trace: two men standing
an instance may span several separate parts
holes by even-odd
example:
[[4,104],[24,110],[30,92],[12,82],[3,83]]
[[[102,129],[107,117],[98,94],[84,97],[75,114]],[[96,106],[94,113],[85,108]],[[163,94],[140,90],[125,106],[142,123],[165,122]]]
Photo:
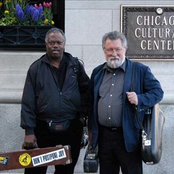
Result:
[[[89,79],[84,70],[83,66],[74,58],[69,54],[64,52],[65,44],[65,35],[61,30],[53,28],[46,35],[45,41],[46,45],[47,53],[31,65],[28,71],[22,99],[21,126],[25,131],[24,148],[34,148],[37,142],[38,147],[44,147],[68,144],[71,146],[72,156],[72,164],[64,166],[56,166],[55,174],[72,174],[79,155],[82,132],[84,120],[88,115],[89,119],[88,123],[89,131],[89,136],[90,142],[95,149],[98,145],[99,150],[100,174],[119,174],[120,168],[123,174],[143,174],[140,150],[140,128],[136,119],[133,107],[132,105],[136,105],[137,109],[140,114],[142,121],[144,117],[144,110],[160,102],[163,96],[163,91],[159,82],[154,76],[148,67],[138,62],[135,74],[135,91],[130,92],[132,73],[133,61],[126,58],[127,40],[123,34],[116,31],[107,33],[103,36],[102,45],[106,61],[104,64],[98,66],[93,70],[90,81],[90,85],[88,85]],[[46,167],[39,168],[27,169],[24,174],[46,174]],[[52,123],[58,123],[60,130],[54,131],[50,129]],[[89,89],[91,94],[91,97],[89,101]],[[89,113],[89,103],[91,105]]]

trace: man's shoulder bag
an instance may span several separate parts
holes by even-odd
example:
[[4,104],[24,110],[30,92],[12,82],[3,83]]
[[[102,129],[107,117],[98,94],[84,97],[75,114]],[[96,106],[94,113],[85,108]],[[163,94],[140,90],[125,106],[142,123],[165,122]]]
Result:
[[[142,132],[142,150],[141,148],[142,159],[145,164],[151,165],[156,164],[161,160],[162,152],[162,140],[163,128],[165,120],[165,118],[159,106],[159,104],[156,104],[156,105],[152,107],[145,110],[145,116],[143,121],[142,123],[139,114],[135,107],[136,117],[138,122],[141,128]],[[133,64],[132,76],[132,80],[131,91],[135,90],[134,89],[134,74],[136,67],[137,62]]]
[[145,117],[143,121],[143,128],[145,129],[142,129],[142,160],[147,164],[156,164],[160,161],[162,154],[162,137],[163,127],[165,120],[165,118],[159,106],[159,104],[157,104],[154,106],[146,110]]

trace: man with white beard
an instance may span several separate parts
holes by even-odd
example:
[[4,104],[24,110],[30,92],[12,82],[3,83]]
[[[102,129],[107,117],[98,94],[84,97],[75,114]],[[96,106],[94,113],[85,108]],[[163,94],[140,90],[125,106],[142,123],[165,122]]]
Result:
[[143,172],[140,148],[141,136],[141,129],[136,119],[133,105],[136,106],[142,121],[143,120],[145,109],[153,106],[162,100],[163,96],[163,91],[159,82],[152,73],[149,67],[137,62],[134,77],[134,91],[130,91],[131,89],[132,70],[134,62],[126,57],[127,43],[127,39],[122,33],[115,31],[104,34],[102,41],[102,45],[106,61],[106,62],[98,66],[93,70],[90,81],[91,98],[92,108],[88,123],[90,143],[94,150],[98,144],[100,168],[100,174],[119,174],[121,168],[122,174],[142,174]]

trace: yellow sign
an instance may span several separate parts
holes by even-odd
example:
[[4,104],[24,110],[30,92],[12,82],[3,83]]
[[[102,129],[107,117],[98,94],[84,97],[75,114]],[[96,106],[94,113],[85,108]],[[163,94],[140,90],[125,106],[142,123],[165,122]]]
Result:
[[31,156],[27,153],[25,153],[19,156],[19,162],[22,166],[26,166],[30,165],[31,161]]
[[5,165],[7,165],[8,161],[8,157],[6,157],[0,156],[0,164]]
[[1,156],[0,157],[0,161],[3,161],[5,158]]

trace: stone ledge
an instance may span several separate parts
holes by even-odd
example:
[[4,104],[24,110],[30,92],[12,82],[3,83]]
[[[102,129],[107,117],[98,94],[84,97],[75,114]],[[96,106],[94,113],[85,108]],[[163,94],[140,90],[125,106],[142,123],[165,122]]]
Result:
[[9,90],[11,91],[5,90],[0,90],[0,103],[21,103],[22,94],[22,90]]
[[[23,90],[21,89],[13,89],[15,90],[11,89],[3,89],[5,90],[0,90],[0,103],[21,103],[22,94]],[[160,102],[163,104],[174,104],[174,90],[170,90],[172,91],[168,91],[164,92],[164,96],[162,101]]]

